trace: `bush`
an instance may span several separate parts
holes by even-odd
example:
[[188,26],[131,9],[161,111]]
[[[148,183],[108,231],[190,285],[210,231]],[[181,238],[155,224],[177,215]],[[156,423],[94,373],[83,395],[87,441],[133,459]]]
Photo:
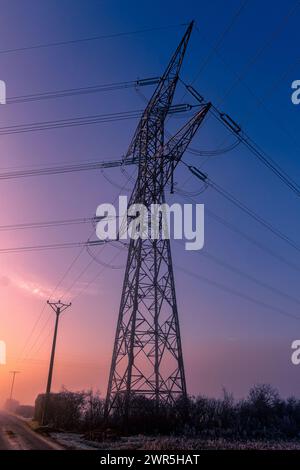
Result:
[[[280,398],[277,390],[266,384],[256,385],[250,390],[247,398],[236,402],[232,395],[223,390],[223,398],[218,399],[201,396],[195,397],[190,397],[186,400],[179,399],[171,405],[162,404],[157,408],[154,401],[139,395],[132,395],[130,405],[130,414],[127,420],[124,419],[124,397],[118,397],[118,406],[111,414],[108,421],[104,423],[104,400],[90,390],[74,393],[66,390],[50,396],[49,415],[51,425],[59,429],[86,432],[92,438],[101,438],[105,436],[104,430],[110,427],[110,435],[135,434],[167,435],[216,439],[236,439],[240,440],[253,439],[287,439],[300,438],[300,400],[293,397],[284,400]],[[40,420],[44,394],[37,397],[35,413],[36,419]]]
[[[93,429],[100,426],[103,422],[104,408],[103,400],[100,399],[98,394],[94,394],[90,391],[71,392],[65,389],[56,394],[50,393],[47,409],[46,424],[57,429],[72,431],[83,431]],[[37,398],[35,404],[35,409],[34,418],[42,425],[43,419],[46,395],[41,393]]]

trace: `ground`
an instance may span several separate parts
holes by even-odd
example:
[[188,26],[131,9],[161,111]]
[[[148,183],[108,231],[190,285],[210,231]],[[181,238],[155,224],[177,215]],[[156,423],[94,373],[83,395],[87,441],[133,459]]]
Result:
[[261,450],[300,450],[300,441],[245,441],[241,442],[237,441],[220,439],[207,439],[191,438],[157,437],[135,436],[121,438],[115,441],[106,441],[99,443],[87,440],[79,434],[71,433],[50,433],[53,438],[62,445],[70,448],[92,450],[100,449],[105,450],[163,450],[167,451],[172,450],[200,450],[213,449],[217,450],[226,449],[239,449],[244,450],[248,449]]
[[0,410],[0,450],[57,450],[70,449],[93,450],[163,450],[167,451],[178,450],[234,449],[277,450],[300,450],[300,440],[286,441],[239,441],[220,439],[209,439],[174,437],[160,436],[162,437],[155,437],[140,435],[128,437],[122,437],[115,440],[109,440],[101,442],[91,441],[87,439],[82,435],[77,433],[57,432],[52,432],[48,435],[42,434],[34,430],[35,429],[34,422]]

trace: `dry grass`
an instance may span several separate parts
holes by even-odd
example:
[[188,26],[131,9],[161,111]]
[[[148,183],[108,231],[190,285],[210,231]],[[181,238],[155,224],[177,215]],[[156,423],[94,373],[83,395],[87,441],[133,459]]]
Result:
[[179,438],[165,437],[160,439],[156,439],[152,441],[147,441],[139,448],[146,450],[238,450],[300,450],[300,442],[292,441],[253,441],[247,440],[242,442],[222,439],[213,439],[209,440],[197,439]]
[[292,440],[294,441],[275,441],[249,440],[241,441],[227,440],[222,438],[218,439],[211,439],[175,437],[154,437],[141,435],[121,438],[115,441],[106,441],[102,442],[88,441],[78,434],[72,433],[56,433],[51,436],[66,447],[76,449],[126,450],[158,450],[162,451],[197,450],[300,450],[300,441]]

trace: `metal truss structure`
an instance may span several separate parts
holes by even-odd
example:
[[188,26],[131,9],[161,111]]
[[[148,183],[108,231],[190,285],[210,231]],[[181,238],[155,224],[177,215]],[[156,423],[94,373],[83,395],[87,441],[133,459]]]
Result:
[[[155,401],[156,406],[172,403],[180,397],[186,397],[187,393],[172,262],[170,240],[164,237],[161,219],[156,239],[139,237],[130,241],[115,339],[106,400],[106,416],[116,410],[128,417],[131,409],[137,402],[137,397],[145,397]],[[165,186],[172,179],[173,173],[182,156],[210,108],[210,104],[203,104],[193,118],[164,145],[164,137],[165,121],[173,99],[182,63],[193,26],[192,22],[187,29],[141,118],[125,159],[132,159],[138,162],[138,176],[130,199],[129,204],[143,204],[150,211],[151,204],[163,204],[165,200]]]

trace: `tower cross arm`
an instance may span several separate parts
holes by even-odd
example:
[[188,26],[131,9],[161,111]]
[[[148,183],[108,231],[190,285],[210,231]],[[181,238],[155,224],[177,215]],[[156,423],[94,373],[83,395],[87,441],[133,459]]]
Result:
[[48,300],[47,303],[57,314],[58,310],[60,314],[61,313],[69,307],[71,306],[71,303],[64,303],[60,300],[56,302],[52,302]]
[[196,133],[206,116],[211,106],[211,103],[207,103],[202,107],[200,111],[193,116],[164,146],[162,155],[164,163],[164,171],[165,175],[164,182],[164,186],[168,182],[186,150]]
[[162,126],[172,103],[182,64],[194,23],[193,20],[189,25],[182,39],[172,57],[154,92],[145,109],[137,127],[135,133],[131,142],[125,158],[126,159],[139,152],[139,144],[145,132],[147,132],[149,119],[158,120]]

